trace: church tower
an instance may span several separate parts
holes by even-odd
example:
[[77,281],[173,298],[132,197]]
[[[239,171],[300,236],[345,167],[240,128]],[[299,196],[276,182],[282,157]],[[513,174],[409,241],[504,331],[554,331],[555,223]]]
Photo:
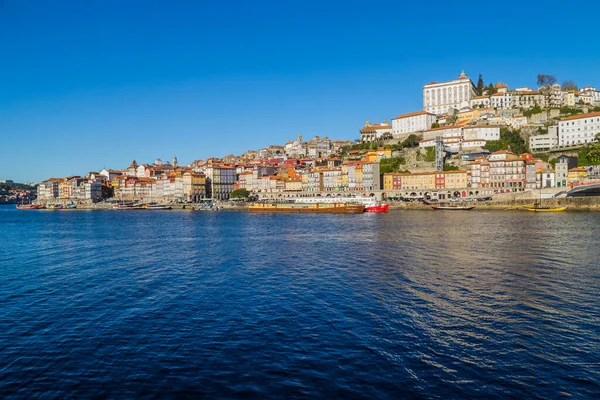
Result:
[[178,161],[176,156],[174,156],[173,161],[172,163],[173,167],[178,167]]

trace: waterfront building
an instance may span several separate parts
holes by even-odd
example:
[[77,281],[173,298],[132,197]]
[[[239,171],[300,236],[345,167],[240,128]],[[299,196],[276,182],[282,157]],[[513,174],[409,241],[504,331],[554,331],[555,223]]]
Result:
[[226,200],[230,198],[230,193],[234,190],[234,186],[236,181],[236,175],[235,170],[232,166],[215,163],[207,164],[205,171],[206,181],[206,197],[218,200]]
[[287,192],[298,192],[302,191],[302,178],[301,176],[297,176],[295,177],[291,177],[286,180],[285,179],[285,183],[284,190]]
[[587,178],[588,174],[588,170],[586,168],[580,167],[576,167],[568,170],[568,177],[567,181],[568,185],[573,185],[579,183]]
[[555,177],[556,187],[561,187],[566,188],[568,185],[568,176],[569,166],[567,162],[562,162],[560,161],[555,164]]
[[183,193],[183,200],[187,202],[197,202],[200,200],[205,198],[206,194],[206,178],[204,174],[187,171],[182,175]]
[[423,86],[423,107],[425,111],[438,115],[450,113],[470,105],[470,101],[475,95],[475,87],[470,78],[469,79],[463,70],[457,79],[445,82],[432,82]]
[[388,191],[396,191],[402,189],[402,176],[406,174],[400,173],[395,172],[393,173],[385,173],[383,176],[383,190]]
[[367,191],[376,191],[381,189],[380,170],[378,162],[362,162],[363,181],[363,185],[362,190]]
[[360,131],[360,138],[361,142],[370,142],[380,140],[382,136],[386,133],[392,134],[392,126],[387,122],[389,121],[384,121],[380,124],[372,124],[368,121],[366,121],[365,125]]
[[38,199],[55,199],[59,198],[59,185],[62,180],[59,178],[50,178],[38,184],[37,195]]
[[552,188],[556,187],[556,175],[554,170],[548,169],[544,169],[539,171],[537,175],[538,178],[537,187],[543,189],[548,188]]
[[392,132],[395,139],[404,139],[412,133],[422,132],[431,128],[432,124],[436,122],[436,115],[427,111],[420,111],[401,115],[392,119]]
[[485,188],[490,187],[491,183],[490,178],[490,163],[488,159],[484,157],[478,157],[473,161],[466,165],[468,186],[474,188]]
[[600,133],[600,112],[592,112],[594,113],[580,114],[564,118],[559,122],[558,143],[561,146],[570,146],[584,144],[593,142],[595,140],[595,136]]
[[331,192],[332,191],[342,191],[345,189],[343,185],[342,171],[342,167],[336,167],[332,168],[322,169],[323,177],[323,190]]
[[502,190],[507,189],[512,191],[523,190],[525,187],[525,160],[510,152],[500,150],[491,154],[489,159],[490,163],[490,187]]

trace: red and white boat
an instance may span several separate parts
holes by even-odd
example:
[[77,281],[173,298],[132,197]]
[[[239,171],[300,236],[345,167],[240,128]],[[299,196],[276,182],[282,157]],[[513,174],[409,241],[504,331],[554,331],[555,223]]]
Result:
[[33,204],[17,204],[16,207],[19,210],[35,210],[39,208],[37,205]]
[[380,213],[387,213],[389,210],[389,205],[385,203],[373,203],[375,204],[371,204],[365,205],[365,212]]

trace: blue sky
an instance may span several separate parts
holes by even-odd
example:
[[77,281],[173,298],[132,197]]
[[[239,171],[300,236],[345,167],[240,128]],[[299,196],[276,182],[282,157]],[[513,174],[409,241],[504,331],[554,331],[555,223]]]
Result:
[[535,86],[536,73],[554,73],[560,82],[569,78],[581,85],[600,86],[600,51],[595,24],[584,22],[588,16],[600,13],[598,2],[573,2],[573,7],[557,1],[532,2],[420,1],[367,2],[361,1],[275,1],[33,0],[0,0],[0,179],[35,181],[102,169],[126,167],[134,158],[139,162],[151,162],[158,157],[167,160],[176,155],[181,162],[255,149],[274,143],[282,144],[301,133],[305,137],[316,135],[339,139],[355,139],[365,120],[376,122],[422,108],[421,88],[426,82],[453,79],[464,69],[474,81],[481,72],[486,82],[504,81],[512,87],[524,85]]

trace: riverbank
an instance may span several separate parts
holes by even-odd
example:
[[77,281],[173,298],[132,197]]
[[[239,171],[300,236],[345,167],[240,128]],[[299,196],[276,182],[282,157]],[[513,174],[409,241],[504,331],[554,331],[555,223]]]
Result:
[[[566,207],[571,211],[600,211],[600,197],[577,197],[575,198],[550,198],[542,200],[543,205],[554,207]],[[475,206],[474,211],[479,210],[521,210],[525,207],[533,205],[536,200],[529,198],[521,199],[506,199],[483,202],[462,202],[453,204],[468,205]],[[420,202],[405,202],[389,201],[390,210],[431,210],[430,206],[424,204]],[[217,206],[219,210],[240,211],[246,211],[250,203],[238,202],[217,202],[213,211]],[[113,204],[105,203],[97,203],[95,204],[78,204],[76,210],[108,210],[113,209]],[[192,211],[202,205],[198,204],[172,204],[172,210],[187,211]]]
[[[567,207],[567,211],[600,211],[600,197],[580,197],[576,198],[557,198],[543,199],[541,203],[545,206],[556,207]],[[528,206],[532,206],[535,200],[529,199],[514,199],[512,200],[505,200],[482,202],[462,202],[453,204],[468,205],[475,206],[474,210],[514,210],[519,211]],[[431,209],[429,206],[419,202],[390,202],[390,209],[397,210],[422,210]]]

